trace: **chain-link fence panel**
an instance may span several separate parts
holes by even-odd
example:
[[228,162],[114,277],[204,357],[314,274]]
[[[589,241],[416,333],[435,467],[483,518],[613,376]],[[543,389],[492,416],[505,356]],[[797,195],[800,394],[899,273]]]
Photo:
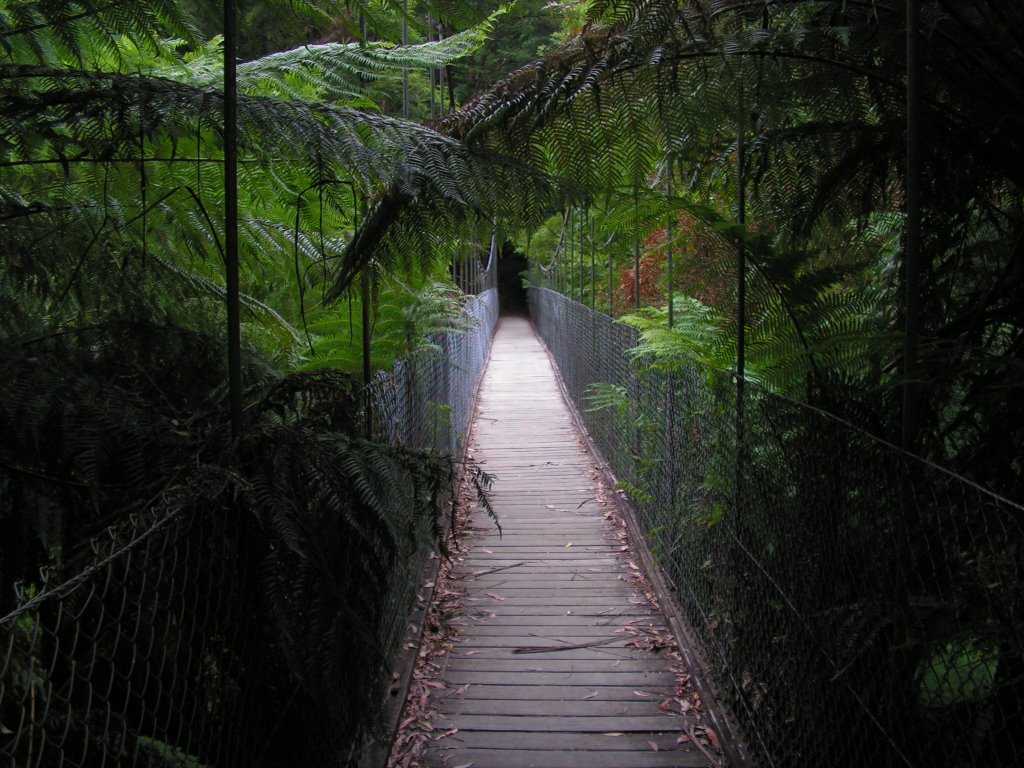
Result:
[[[251,752],[244,740],[252,731],[244,716],[252,714],[244,677],[257,660],[248,657],[245,619],[252,611],[246,587],[237,577],[241,570],[232,530],[239,522],[216,512],[203,516],[190,509],[168,512],[159,504],[87,543],[91,562],[68,579],[58,572],[43,574],[37,584],[17,586],[22,604],[3,620],[0,655],[0,762],[6,766],[214,765]],[[271,728],[272,721],[251,724]]]
[[[398,538],[387,561],[393,565],[372,588],[388,596],[358,616],[337,615],[329,606],[357,604],[359,595],[334,595],[345,569],[378,556],[337,535],[329,509],[317,509],[318,520],[298,514],[258,516],[234,502],[234,490],[246,485],[232,470],[207,469],[198,473],[186,467],[149,501],[93,537],[44,550],[39,577],[0,584],[0,764],[3,768],[100,767],[197,768],[220,766],[342,766],[358,756],[371,718],[341,709],[345,681],[368,679],[345,655],[332,652],[362,638],[371,645],[382,702],[390,679],[390,663],[400,643],[422,565],[431,550],[430,528],[412,517],[412,480],[389,487],[386,505],[392,519],[373,535]],[[476,383],[483,368],[496,320],[496,290],[466,300],[473,329],[436,340],[434,351],[401,363],[373,383],[369,392],[376,440],[413,450],[458,453],[467,427]],[[41,475],[30,478],[52,498],[59,498],[61,481]],[[297,535],[317,546],[299,556],[289,546]],[[0,541],[0,574],[11,559],[11,540]],[[316,558],[324,559],[324,579],[314,575]],[[0,476],[0,493],[10,493],[10,484]],[[273,483],[271,474],[255,475],[260,483]]]
[[[408,360],[399,361],[391,372],[379,374],[368,389],[375,438],[392,444],[459,456],[470,424],[477,386],[486,364],[498,316],[497,289],[490,289],[480,294],[468,297],[464,310],[473,329],[467,333],[447,333],[435,339],[426,351]],[[386,629],[382,634],[387,640],[386,656],[391,659],[397,654],[404,635],[404,629],[430,550],[429,520],[422,520],[414,534],[405,557],[398,560],[392,573],[388,600],[383,608]],[[398,524],[407,513],[406,504],[393,507]]]
[[736,383],[727,375],[693,368],[664,373],[631,358],[637,332],[549,290],[534,288],[530,293],[532,315],[593,438],[629,496],[681,609],[704,648],[722,701],[734,712],[755,761],[775,766],[1015,766],[1024,761],[1024,508],[831,416],[747,383],[741,419],[737,419]]

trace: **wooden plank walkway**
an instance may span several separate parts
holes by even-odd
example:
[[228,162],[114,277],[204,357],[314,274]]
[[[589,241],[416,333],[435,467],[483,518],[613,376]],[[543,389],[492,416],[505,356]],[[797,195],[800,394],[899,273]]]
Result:
[[526,318],[504,317],[500,323],[479,397],[471,451],[487,471],[495,475],[494,502],[503,535],[482,511],[476,512],[469,528],[477,533],[452,576],[467,590],[464,603],[466,622],[449,655],[442,678],[451,693],[442,700],[433,733],[448,737],[432,739],[423,764],[440,768],[500,768],[584,766],[591,768],[653,768],[657,766],[708,766],[711,761],[691,743],[676,741],[693,720],[660,707],[677,692],[678,662],[655,641],[671,635],[665,621],[644,596],[618,531],[607,515],[614,505],[603,501],[600,475],[563,399],[546,353]]

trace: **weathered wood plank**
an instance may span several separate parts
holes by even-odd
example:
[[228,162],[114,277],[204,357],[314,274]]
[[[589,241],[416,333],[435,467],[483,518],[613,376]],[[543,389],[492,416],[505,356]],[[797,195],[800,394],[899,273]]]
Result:
[[579,625],[558,626],[554,627],[493,625],[481,623],[472,623],[464,626],[463,638],[466,645],[476,645],[482,642],[489,642],[489,638],[499,638],[505,641],[502,647],[514,645],[524,634],[525,629],[529,632],[525,639],[533,641],[527,645],[567,645],[597,640],[633,640],[642,633],[629,632],[627,627]]
[[[500,600],[492,596],[474,592],[464,599],[469,604],[474,604],[476,608],[486,603],[489,607],[503,606],[506,610],[515,607],[542,606],[546,605],[563,607],[567,610],[572,610],[577,607],[582,608],[606,607],[610,601],[604,596],[583,596],[562,595],[543,597],[523,597],[509,598],[502,596],[499,592],[498,597],[505,599]],[[635,605],[642,605],[642,601],[636,601]]]
[[[515,750],[463,748],[456,752],[457,756],[445,763],[441,763],[438,755],[427,765],[434,766],[466,765],[474,768],[653,768],[703,766],[709,764],[699,755],[692,757],[693,753],[671,752],[655,752],[649,747],[644,751],[617,752],[613,753],[591,749],[584,750],[582,742],[577,748],[556,751],[534,750]],[[586,745],[595,746],[589,740]]]
[[532,573],[518,574],[507,574],[502,579],[503,571],[486,575],[474,575],[468,572],[464,578],[464,583],[488,589],[504,586],[511,588],[528,588],[544,584],[560,589],[574,589],[599,587],[614,588],[623,580],[613,575],[605,576],[597,574],[581,574],[572,572],[557,574]]
[[[471,619],[475,617],[480,618],[490,615],[502,617],[521,617],[526,619],[535,620],[557,617],[571,617],[594,618],[599,623],[606,619],[615,617],[632,618],[651,615],[649,607],[642,605],[631,605],[619,606],[597,610],[592,609],[567,610],[562,606],[541,605],[530,606],[495,606],[485,607],[477,606],[465,616]],[[518,622],[526,625],[530,622]]]
[[[650,717],[650,703],[639,699],[607,700],[603,701],[585,698],[593,692],[588,692],[581,697],[569,700],[530,701],[498,699],[468,702],[464,699],[454,698],[445,701],[442,710],[448,716],[464,713],[483,716],[506,716],[515,717],[538,716],[564,716],[567,711],[574,718],[599,717],[603,718],[614,717],[624,722],[633,717]],[[666,720],[659,729],[678,731],[683,722],[681,716],[666,715]]]
[[666,714],[642,716],[592,716],[586,717],[571,715],[519,716],[460,713],[452,720],[461,723],[459,727],[469,730],[514,731],[535,733],[550,732],[568,732],[598,734],[610,732],[624,733],[629,732],[665,732],[679,728],[683,718]]
[[[637,659],[620,659],[610,656],[603,659],[569,660],[554,657],[558,654],[551,654],[543,657],[538,656],[531,660],[528,669],[536,671],[559,672],[572,672],[585,670],[598,671],[642,672],[650,667],[650,661]],[[448,669],[454,671],[518,671],[523,669],[523,660],[514,658],[492,659],[473,657],[456,657],[449,661]],[[599,700],[600,696],[593,697]]]
[[[584,751],[618,752],[627,750],[652,751],[649,742],[653,742],[662,752],[676,753],[677,759],[697,750],[685,743],[677,744],[677,732],[668,733],[624,734],[618,737],[609,737],[598,739],[591,737],[585,741]],[[458,733],[458,742],[468,748],[518,750],[525,746],[521,734],[496,731],[477,731],[465,730]],[[532,734],[528,748],[535,750],[581,750],[579,733],[538,733]],[[580,768],[586,768],[585,755],[578,755],[576,765]]]
[[[457,694],[460,698],[487,700],[492,699],[538,701],[552,700],[563,701],[569,696],[584,696],[595,691],[605,700],[634,700],[638,698],[636,691],[647,695],[659,703],[663,698],[672,694],[673,686],[645,686],[642,690],[627,686],[595,686],[570,688],[564,687],[539,688],[525,685],[496,685],[475,683],[465,686],[465,692]],[[461,685],[454,690],[463,690]]]
[[[579,686],[620,686],[640,690],[649,686],[664,687],[672,687],[676,681],[675,675],[669,672],[651,670],[635,671],[588,671],[566,672],[530,672],[531,655],[525,656],[523,669],[515,671],[502,671],[492,672],[452,670],[445,675],[445,680],[456,685],[468,683],[495,685]],[[657,711],[657,701],[652,708]]]
[[507,628],[514,626],[527,627],[550,634],[559,627],[574,626],[602,626],[617,627],[629,625],[638,620],[655,620],[660,618],[653,614],[630,615],[626,614],[605,618],[597,617],[593,614],[573,614],[529,615],[518,613],[499,613],[495,611],[485,616],[469,615],[461,626],[501,626]]

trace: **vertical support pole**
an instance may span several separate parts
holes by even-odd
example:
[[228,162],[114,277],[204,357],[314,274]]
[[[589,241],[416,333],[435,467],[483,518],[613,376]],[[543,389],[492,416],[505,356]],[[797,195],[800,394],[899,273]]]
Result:
[[[409,119],[409,73],[407,67],[403,67],[402,88],[402,115],[404,119]],[[403,0],[402,9],[402,43],[403,47],[408,46],[409,40],[408,9],[408,0]]]
[[[637,462],[642,452],[638,414],[641,398],[640,379],[636,370],[630,370],[628,377],[629,385],[628,433],[630,434],[631,456],[627,476],[636,470]],[[634,309],[639,310],[642,305],[640,293],[640,237],[638,209],[638,184],[634,182],[633,194],[634,198],[633,262]]]
[[634,295],[634,303],[635,309],[641,309],[640,282],[640,257],[639,232],[634,230],[633,253],[633,263],[634,273],[633,277]]
[[368,439],[372,437],[372,415],[368,389],[372,379],[372,357],[371,346],[372,342],[370,305],[371,298],[370,268],[368,264],[362,271],[360,282],[361,321],[362,329],[362,372],[364,391],[365,434]]
[[242,426],[241,335],[240,318],[240,290],[238,237],[237,72],[237,0],[224,0],[223,8],[224,46],[224,184],[225,206],[225,252],[229,403],[231,432],[233,438],[239,438]]
[[580,277],[580,303],[584,305],[586,304],[585,256],[584,252],[586,219],[587,215],[587,209],[585,206],[580,208],[579,223],[579,255]]
[[592,212],[589,217],[590,251],[590,261],[591,271],[590,280],[590,287],[591,309],[596,312],[596,254],[595,231],[595,221]]
[[[436,116],[440,121],[445,115],[444,71],[443,64],[434,69],[436,81]],[[432,29],[433,39],[440,43],[442,37],[440,31],[440,21],[434,20]]]
[[575,207],[570,207],[568,214],[569,219],[567,228],[569,237],[568,256],[568,263],[569,267],[568,274],[568,282],[566,294],[570,300],[573,298],[573,292],[575,280],[575,254],[574,250],[575,242]]
[[[438,107],[439,117],[443,118],[446,114],[446,103],[445,91],[447,80],[447,71],[445,65],[442,64],[437,70],[438,76]],[[437,39],[439,42],[444,39],[442,31],[442,25],[439,21],[437,32]]]
[[554,271],[555,287],[556,292],[562,292],[563,278],[562,253],[560,250],[557,254],[557,259],[554,266],[555,267]]
[[557,272],[558,280],[558,292],[564,294],[566,289],[567,280],[566,280],[564,263],[567,246],[565,239],[566,232],[568,227],[568,213],[566,210],[563,215],[561,238],[558,248],[556,251],[558,256],[558,268]]
[[[906,139],[904,261],[904,347],[901,431],[901,448],[911,453],[915,452],[919,427],[919,409],[917,398],[919,323],[919,292],[921,241],[921,186],[922,164],[921,129],[921,55],[919,35],[920,19],[918,0],[906,0]],[[901,526],[897,559],[895,565],[893,590],[896,596],[895,626],[898,638],[908,637],[910,631],[911,611],[908,592],[908,574],[914,571],[914,535],[920,525],[913,479],[908,472],[901,472]],[[896,680],[897,687],[906,681]]]
[[744,110],[743,85],[741,80],[740,87],[737,153],[737,218],[740,228],[737,250],[737,340],[736,363],[736,464],[735,479],[736,507],[734,515],[734,530],[739,538],[742,515],[743,498],[742,491],[742,477],[744,456],[745,386],[746,287],[747,258],[745,230],[746,216],[746,194],[745,189],[746,175],[745,121]]
[[[665,254],[666,290],[669,295],[669,331],[676,327],[676,310],[673,295],[675,290],[672,257],[672,225],[675,218],[675,208],[672,204],[672,157],[669,153],[669,143],[666,139],[665,168],[665,196],[669,206],[669,219],[665,225]],[[676,379],[671,369],[666,382],[668,405],[666,412],[666,422],[665,433],[669,443],[669,520],[676,520]]]
[[903,404],[901,442],[904,450],[912,451],[917,438],[918,416],[915,381],[918,375],[920,255],[921,247],[921,185],[922,163],[921,140],[921,73],[918,0],[906,0],[907,29],[906,33],[907,79],[906,174],[905,189],[906,199],[904,273],[905,285],[905,329]]
[[673,298],[674,288],[673,239],[674,207],[672,207],[671,200],[673,192],[672,166],[671,159],[666,157],[666,197],[669,203],[669,214],[666,226],[666,275],[668,302],[668,326],[671,330],[674,326],[674,305]]
[[497,229],[495,226],[492,230],[488,263],[487,284],[487,289],[497,289],[498,260],[499,254],[497,243]]
[[146,149],[145,135],[146,117],[146,101],[144,97],[140,105],[139,138],[139,163],[141,218],[142,236],[141,235],[142,262],[144,266],[147,260],[148,242],[148,182],[145,157]]
[[613,258],[611,248],[608,251],[608,284],[607,288],[608,298],[608,312],[609,316],[614,316],[614,312],[613,309],[614,305],[613,301],[614,297],[613,293],[614,279]]
[[561,273],[561,266],[562,256],[561,249],[564,245],[560,243],[556,247],[555,258],[552,264],[554,284],[554,290],[557,292],[561,292],[561,286],[562,282]]
[[[435,87],[436,69],[433,67],[429,67],[428,72],[430,84],[429,92],[430,114],[430,118],[432,121],[436,119],[436,110]],[[427,19],[427,36],[428,42],[433,41],[433,21],[432,14],[428,14]]]
[[[361,314],[362,366],[364,393],[364,399],[365,435],[367,439],[372,438],[372,408],[368,390],[372,377],[372,343],[370,303],[371,305],[371,267],[368,263],[362,270],[360,286],[361,296]],[[361,8],[359,16],[360,47],[364,47],[367,40],[367,22],[365,13]],[[359,204],[362,214],[361,218],[364,222],[368,208],[366,198],[362,197]]]

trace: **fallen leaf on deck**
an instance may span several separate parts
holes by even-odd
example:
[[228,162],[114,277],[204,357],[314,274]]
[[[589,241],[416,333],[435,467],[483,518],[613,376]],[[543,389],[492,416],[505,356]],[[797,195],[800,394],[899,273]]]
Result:
[[584,700],[592,699],[598,695],[598,691],[596,689],[595,691],[588,695],[583,697],[583,701]]
[[567,542],[569,543],[565,544],[565,548],[568,548],[573,546],[572,542]]
[[604,736],[617,737],[624,736],[625,734],[621,732],[608,732],[601,734]]
[[719,748],[719,740],[718,736],[714,730],[705,726],[704,731],[712,745],[717,751]]
[[652,751],[657,752],[659,751],[659,747],[656,743],[652,741],[647,741],[648,744],[652,750]]
[[485,592],[484,594],[493,598],[500,601],[504,601],[506,598],[500,596],[492,592]]
[[649,693],[637,690],[633,690],[633,694],[642,697],[648,697],[652,695]]
[[482,548],[482,551],[488,554],[493,554],[493,551],[489,549],[485,548]]

